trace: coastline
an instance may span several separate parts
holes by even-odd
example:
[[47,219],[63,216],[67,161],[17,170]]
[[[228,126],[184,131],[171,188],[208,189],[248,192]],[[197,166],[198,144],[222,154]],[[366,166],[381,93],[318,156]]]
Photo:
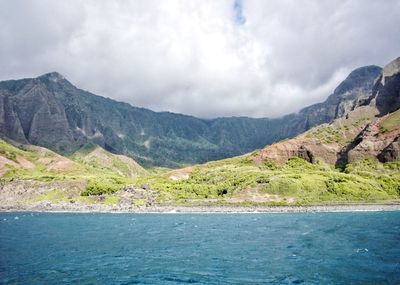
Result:
[[55,213],[121,213],[144,214],[210,214],[214,213],[219,214],[254,213],[304,213],[327,212],[365,212],[388,211],[400,211],[400,204],[362,204],[340,205],[319,205],[297,206],[232,206],[228,205],[218,206],[213,205],[207,206],[162,206],[140,207],[123,207],[112,205],[97,204],[93,205],[86,205],[83,207],[73,207],[76,205],[60,204],[39,205],[0,206],[0,212],[32,212]]

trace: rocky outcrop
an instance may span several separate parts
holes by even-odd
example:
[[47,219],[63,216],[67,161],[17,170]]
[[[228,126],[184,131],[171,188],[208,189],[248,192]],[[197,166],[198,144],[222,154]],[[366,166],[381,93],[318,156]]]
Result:
[[377,81],[374,87],[374,95],[376,98],[376,105],[381,115],[385,115],[386,114],[394,111],[400,108],[400,57],[384,67],[383,71],[381,75]]
[[300,137],[301,138],[296,138],[286,141],[274,144],[263,149],[250,158],[257,163],[260,163],[264,161],[273,161],[279,164],[283,164],[293,157],[297,157],[302,158],[309,162],[314,163],[318,160],[321,160],[331,164],[336,164],[338,153],[341,147],[337,144],[324,144],[319,139]]
[[400,136],[399,136],[391,143],[385,148],[383,150],[378,156],[378,159],[382,162],[391,162],[400,160]]
[[359,160],[376,158],[381,151],[390,143],[390,139],[383,139],[376,136],[378,130],[376,125],[368,125],[366,128],[357,138],[356,144],[350,149],[347,152],[346,163],[350,163]]
[[54,191],[55,188],[60,191],[64,191],[70,195],[79,196],[81,191],[86,187],[86,181],[47,181],[21,180],[17,180],[9,181],[5,183],[0,179],[0,200],[3,207],[9,205],[23,205],[30,201],[31,203],[37,196],[46,194],[50,191]]
[[143,203],[144,204],[139,206],[146,206],[148,207],[153,205],[156,204],[157,196],[158,198],[158,193],[149,189],[143,189],[148,187],[143,187],[140,189],[132,185],[128,185],[121,188],[121,189],[118,193],[119,198],[120,196],[119,204],[122,205],[130,205],[135,204],[135,202],[139,201]]
[[[359,116],[373,107],[360,107],[349,113],[347,118],[341,118],[336,120],[331,124],[322,125],[307,132],[293,139],[274,144],[263,149],[250,157],[254,161],[260,163],[264,161],[274,161],[279,164],[283,164],[293,157],[300,157],[312,163],[319,160],[323,161],[330,164],[341,166],[360,160],[369,159],[377,159],[382,162],[395,161],[400,159],[400,132],[399,111],[378,118],[371,116],[363,118]],[[383,127],[389,121],[390,128],[389,130]]]

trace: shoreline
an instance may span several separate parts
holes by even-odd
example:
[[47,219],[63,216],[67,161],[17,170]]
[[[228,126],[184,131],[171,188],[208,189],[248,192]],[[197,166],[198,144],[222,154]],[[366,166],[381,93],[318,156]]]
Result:
[[336,205],[320,205],[298,206],[231,206],[227,205],[219,206],[163,206],[141,207],[126,207],[126,208],[100,204],[81,207],[73,207],[60,204],[36,207],[31,205],[5,206],[0,206],[0,212],[29,212],[52,213],[92,213],[147,214],[233,214],[244,213],[242,214],[273,213],[305,213],[328,212],[365,212],[388,211],[400,211],[400,204],[370,204]]

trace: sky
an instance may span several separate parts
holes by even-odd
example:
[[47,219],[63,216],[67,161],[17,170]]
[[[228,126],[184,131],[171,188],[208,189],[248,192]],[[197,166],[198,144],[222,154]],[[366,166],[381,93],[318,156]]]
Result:
[[0,0],[0,80],[35,77],[48,72],[57,71],[78,87],[96,94],[157,111],[170,111],[208,118],[227,116],[276,117],[297,111],[303,107],[324,100],[354,68],[372,64],[383,66],[400,55],[400,0],[160,0],[116,0],[112,1],[100,0]]

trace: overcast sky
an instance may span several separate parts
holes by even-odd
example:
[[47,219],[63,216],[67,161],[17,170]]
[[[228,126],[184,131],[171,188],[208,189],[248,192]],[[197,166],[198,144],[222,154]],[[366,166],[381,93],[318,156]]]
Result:
[[33,77],[52,71],[58,71],[78,87],[100,95],[159,111],[171,111],[203,117],[235,116],[274,117],[297,111],[304,106],[324,100],[353,68],[373,64],[382,66],[400,55],[400,0],[353,0],[349,1],[335,0],[235,0],[180,0],[137,1],[11,0],[0,0],[0,80]]

